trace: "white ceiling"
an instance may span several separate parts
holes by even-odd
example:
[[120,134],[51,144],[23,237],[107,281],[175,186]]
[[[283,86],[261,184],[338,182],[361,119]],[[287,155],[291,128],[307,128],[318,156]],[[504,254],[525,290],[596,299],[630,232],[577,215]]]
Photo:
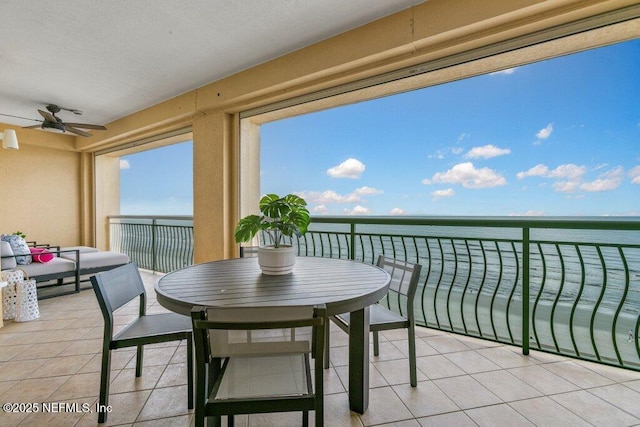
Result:
[[[37,111],[48,103],[84,111],[83,117],[64,111],[58,114],[63,121],[104,124],[211,82],[425,1],[423,0],[85,0],[47,1],[43,0],[0,0],[0,113],[35,119],[41,118]],[[0,122],[21,126],[35,125],[36,121],[0,116]]]

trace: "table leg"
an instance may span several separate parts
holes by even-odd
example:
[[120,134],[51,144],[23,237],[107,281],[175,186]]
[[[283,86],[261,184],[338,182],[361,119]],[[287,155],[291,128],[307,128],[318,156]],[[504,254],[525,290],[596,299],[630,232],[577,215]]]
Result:
[[349,395],[350,409],[355,412],[362,414],[367,410],[369,402],[369,307],[364,307],[366,308],[350,313],[349,346]]

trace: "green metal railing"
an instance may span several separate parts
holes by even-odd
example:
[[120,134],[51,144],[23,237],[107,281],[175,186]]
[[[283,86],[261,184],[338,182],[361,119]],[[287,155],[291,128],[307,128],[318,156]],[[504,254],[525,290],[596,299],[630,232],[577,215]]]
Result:
[[374,217],[314,217],[308,232],[303,236],[294,238],[289,242],[298,247],[298,255],[343,258],[374,263],[379,253],[423,265],[415,310],[418,324],[443,330],[519,346],[526,355],[531,348],[640,371],[640,218],[509,218],[451,217],[442,218]]
[[109,218],[110,240],[110,248],[115,251],[128,254],[131,259],[141,268],[162,272],[167,272],[193,264],[193,221],[191,216],[113,216]]

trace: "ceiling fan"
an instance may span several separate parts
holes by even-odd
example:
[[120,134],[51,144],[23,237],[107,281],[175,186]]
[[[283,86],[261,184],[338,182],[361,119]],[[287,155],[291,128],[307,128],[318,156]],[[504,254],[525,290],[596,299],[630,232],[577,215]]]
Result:
[[46,107],[47,111],[45,111],[38,109],[39,114],[43,117],[44,120],[40,120],[4,114],[0,114],[0,115],[17,118],[41,122],[41,124],[29,126],[25,126],[25,128],[40,128],[44,130],[49,130],[62,133],[69,132],[85,137],[93,136],[90,133],[78,128],[87,129],[106,130],[106,126],[92,124],[64,122],[55,114],[62,110],[72,112],[73,114],[80,115],[82,114],[82,110],[62,108],[54,104],[48,104]]

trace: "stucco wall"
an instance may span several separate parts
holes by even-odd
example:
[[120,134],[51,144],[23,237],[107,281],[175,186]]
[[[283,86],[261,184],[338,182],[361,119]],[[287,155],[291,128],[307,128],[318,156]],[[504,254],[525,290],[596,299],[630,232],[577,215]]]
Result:
[[0,150],[0,233],[11,233],[19,230],[27,235],[27,239],[54,245],[75,245],[80,243],[80,156],[79,152],[68,150],[74,139],[39,131],[16,129],[20,146],[19,150]]

